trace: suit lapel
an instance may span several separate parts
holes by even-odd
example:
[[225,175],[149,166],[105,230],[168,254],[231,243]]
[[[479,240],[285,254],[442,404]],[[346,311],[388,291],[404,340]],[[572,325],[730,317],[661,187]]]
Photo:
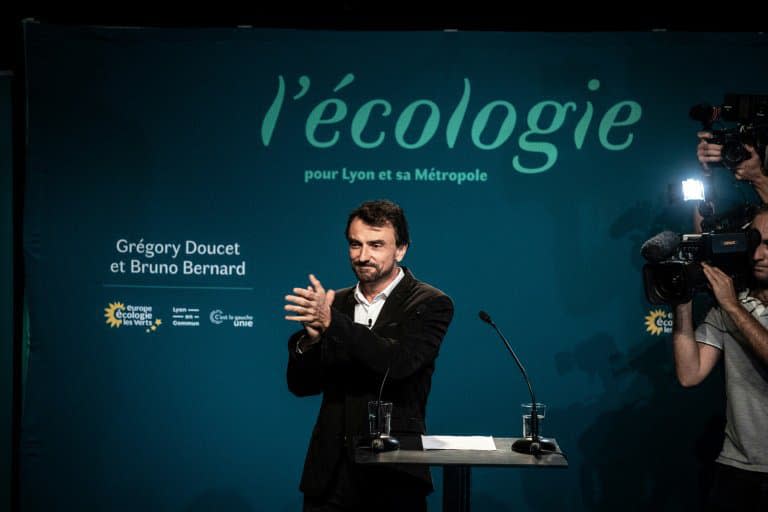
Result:
[[401,267],[405,274],[402,280],[398,284],[386,300],[382,309],[373,327],[374,331],[378,327],[384,326],[394,321],[401,321],[402,311],[401,305],[407,297],[414,281],[414,277],[406,267]]
[[339,308],[343,314],[344,314],[354,321],[354,309],[356,302],[354,295],[355,287],[352,287],[343,299],[344,299],[341,303]]

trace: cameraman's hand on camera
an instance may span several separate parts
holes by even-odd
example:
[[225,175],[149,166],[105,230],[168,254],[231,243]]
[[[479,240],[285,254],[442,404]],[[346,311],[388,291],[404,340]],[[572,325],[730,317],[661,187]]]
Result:
[[[754,147],[748,144],[743,144],[750,157],[739,164],[737,168],[733,170],[734,178],[741,181],[746,181],[752,184],[763,203],[768,203],[768,178],[763,167],[761,160]],[[701,131],[696,134],[700,141],[697,147],[697,157],[705,174],[709,175],[711,172],[711,165],[722,161],[722,145],[710,143],[711,133],[707,131]]]
[[734,170],[734,174],[737,180],[743,180],[755,183],[766,179],[760,159],[752,145],[744,144],[745,149],[749,152],[750,158],[740,163],[738,167]]
[[748,152],[750,157],[739,164],[739,165],[734,171],[734,175],[737,180],[742,180],[750,182],[763,203],[768,203],[768,176],[766,176],[761,160],[753,146],[744,143],[745,148]]
[[730,277],[718,268],[703,262],[701,264],[704,274],[708,280],[713,293],[717,301],[725,311],[740,307],[733,281]]
[[[762,181],[768,181],[768,177],[765,176],[760,159],[753,147],[744,143],[744,148],[748,151],[750,158],[741,162],[737,168],[733,170],[734,175],[736,179],[756,183]],[[697,157],[703,169],[709,173],[711,169],[709,164],[721,162],[723,145],[710,143],[709,140],[712,134],[706,131],[702,131],[697,133],[699,140],[697,147]]]
[[706,175],[712,172],[709,164],[721,162],[722,145],[710,143],[709,141],[712,136],[711,132],[701,131],[696,134],[699,140],[697,147],[697,157]]

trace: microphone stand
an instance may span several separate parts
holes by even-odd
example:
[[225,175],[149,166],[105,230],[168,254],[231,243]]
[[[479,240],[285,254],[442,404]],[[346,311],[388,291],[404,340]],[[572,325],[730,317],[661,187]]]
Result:
[[[384,423],[382,403],[383,389],[390,371],[391,365],[386,370],[382,379],[375,404],[376,410],[376,429],[375,433],[369,431],[368,435],[362,437],[357,441],[357,446],[370,448],[374,453],[398,450],[400,446],[400,441],[391,436],[383,436],[382,433]],[[370,317],[367,324],[368,329],[371,329],[373,323]],[[371,421],[369,416],[369,422]]]
[[544,439],[539,436],[539,423],[536,398],[529,378],[525,369],[506,338],[498,328],[487,313],[481,311],[479,317],[485,322],[491,325],[502,340],[515,361],[523,376],[529,390],[531,398],[531,438],[521,438],[513,442],[511,449],[516,452],[536,455],[541,453],[542,450],[555,451],[556,449],[554,442]]

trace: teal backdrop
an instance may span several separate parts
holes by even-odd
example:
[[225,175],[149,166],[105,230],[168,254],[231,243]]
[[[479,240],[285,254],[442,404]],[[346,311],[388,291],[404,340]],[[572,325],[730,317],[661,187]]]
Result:
[[[727,92],[766,93],[765,34],[405,32],[67,27],[27,22],[25,28],[27,135],[24,247],[30,323],[30,344],[21,447],[22,511],[299,511],[298,481],[320,398],[294,398],[286,388],[287,338],[296,327],[283,319],[283,296],[313,273],[329,288],[352,285],[344,235],[346,214],[363,200],[386,197],[403,205],[414,238],[405,260],[416,276],[451,294],[457,311],[437,361],[427,419],[430,433],[517,436],[521,430],[520,403],[529,400],[523,379],[495,333],[478,319],[478,310],[487,310],[511,342],[532,377],[538,398],[549,406],[542,433],[556,437],[569,459],[568,470],[483,469],[473,471],[473,510],[691,510],[706,487],[707,467],[719,449],[723,404],[719,371],[698,388],[685,390],[675,381],[670,344],[670,309],[648,304],[641,284],[639,245],[660,230],[691,231],[691,206],[669,200],[668,187],[699,173],[695,155],[697,123],[687,117],[689,107],[700,102],[719,104]],[[724,197],[753,200],[752,192],[721,169],[715,173]],[[441,474],[434,470],[437,492],[429,499],[432,509],[440,507]]]
[[0,252],[0,327],[2,331],[0,335],[0,508],[10,508],[11,490],[12,461],[13,359],[13,326],[14,310],[13,305],[14,297],[13,292],[14,276],[13,263],[14,259],[13,186],[11,119],[11,73],[0,71],[0,236],[2,240]]

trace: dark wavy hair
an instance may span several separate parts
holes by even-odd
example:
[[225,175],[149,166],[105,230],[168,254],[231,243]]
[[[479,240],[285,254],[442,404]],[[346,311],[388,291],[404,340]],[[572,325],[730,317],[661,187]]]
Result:
[[397,247],[401,247],[410,244],[410,240],[407,222],[405,216],[403,209],[398,205],[390,200],[383,199],[364,202],[349,214],[345,232],[346,239],[349,239],[349,227],[354,219],[358,218],[369,226],[380,227],[391,224],[395,232],[395,239]]

